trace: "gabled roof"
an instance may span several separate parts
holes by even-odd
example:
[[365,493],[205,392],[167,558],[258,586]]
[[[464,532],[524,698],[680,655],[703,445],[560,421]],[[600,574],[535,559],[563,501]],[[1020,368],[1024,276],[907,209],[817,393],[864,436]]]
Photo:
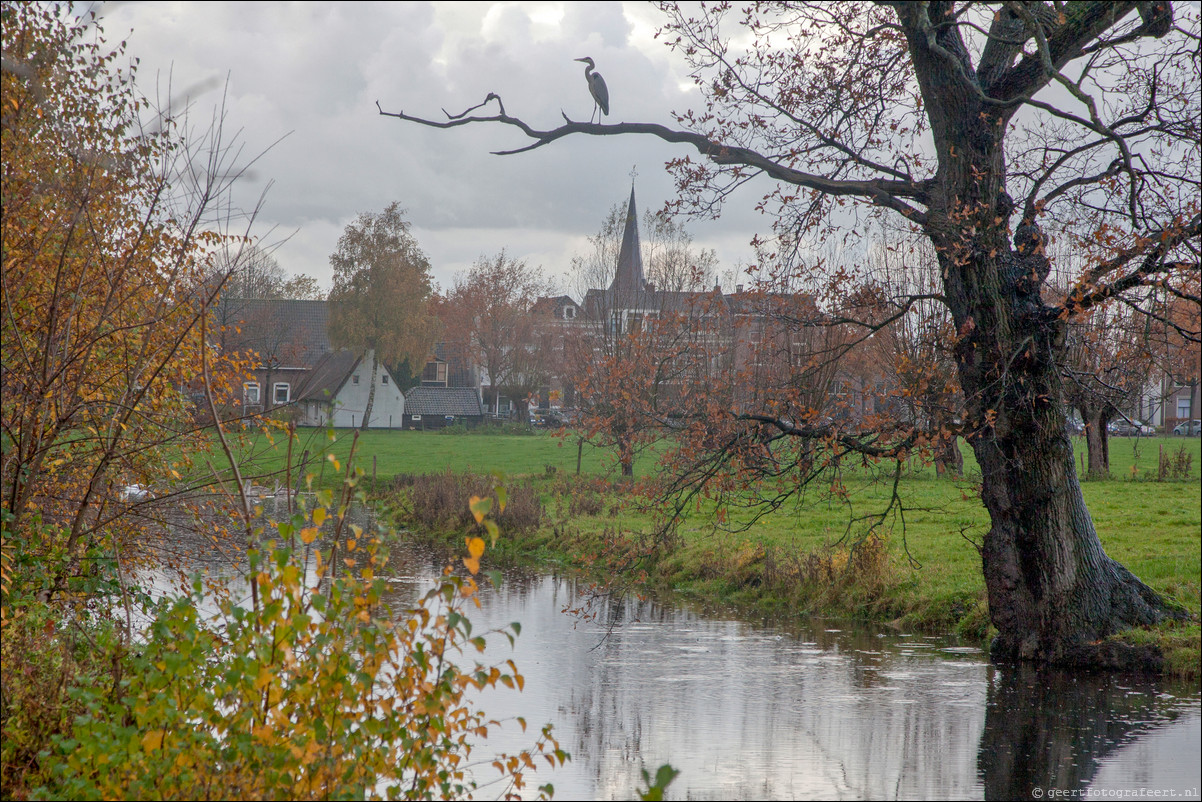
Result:
[[563,318],[562,311],[565,307],[579,308],[578,304],[568,295],[542,296],[537,299],[530,309],[530,314],[537,316],[553,316],[557,318]]
[[224,298],[221,302],[221,322],[228,327],[239,329],[230,333],[227,341],[233,350],[255,349],[263,357],[273,357],[282,364],[308,368],[333,350],[328,336],[329,308],[325,300],[296,300]]
[[405,396],[405,414],[471,416],[483,416],[483,411],[479,396],[473,388],[463,387],[414,387]]
[[[323,355],[313,366],[308,376],[296,390],[295,400],[311,400],[332,401],[361,361],[361,357],[345,349]],[[386,370],[381,363],[380,370]]]

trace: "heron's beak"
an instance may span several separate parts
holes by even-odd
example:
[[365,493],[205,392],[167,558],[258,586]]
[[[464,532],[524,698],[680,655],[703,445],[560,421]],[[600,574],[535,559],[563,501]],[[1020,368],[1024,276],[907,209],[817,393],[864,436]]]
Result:
[[573,60],[581,62],[586,62],[590,59],[586,58],[578,58]]

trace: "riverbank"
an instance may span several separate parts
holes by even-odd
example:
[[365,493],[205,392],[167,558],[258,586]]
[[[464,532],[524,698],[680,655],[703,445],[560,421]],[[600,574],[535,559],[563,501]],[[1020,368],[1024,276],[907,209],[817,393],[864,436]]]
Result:
[[[903,514],[891,517],[869,537],[847,526],[849,515],[884,510],[891,487],[869,483],[852,488],[852,506],[816,498],[804,507],[783,509],[754,523],[729,511],[723,527],[714,509],[696,508],[669,534],[659,533],[655,516],[631,485],[549,471],[508,481],[510,499],[521,493],[538,498],[543,511],[539,526],[505,527],[490,559],[572,569],[612,587],[637,592],[671,593],[696,603],[738,607],[748,615],[802,618],[820,616],[890,624],[910,631],[952,632],[985,646],[991,636],[978,545],[988,523],[971,477],[958,481],[935,478],[928,470],[916,470],[901,486]],[[1106,551],[1159,592],[1173,598],[1192,614],[1193,621],[1123,634],[1125,642],[1157,645],[1165,656],[1167,674],[1196,679],[1202,651],[1199,624],[1202,489],[1197,481],[1116,480],[1085,482],[1084,492]],[[398,522],[414,529],[412,504],[404,488],[377,496],[379,501]],[[425,539],[460,547],[464,530],[455,524],[421,528]],[[453,486],[438,498],[455,498]]]

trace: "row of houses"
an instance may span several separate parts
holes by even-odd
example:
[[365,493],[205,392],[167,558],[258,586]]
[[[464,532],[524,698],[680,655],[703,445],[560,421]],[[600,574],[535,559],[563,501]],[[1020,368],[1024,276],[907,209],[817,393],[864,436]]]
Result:
[[[548,410],[552,399],[567,408],[577,404],[574,382],[581,365],[569,366],[570,343],[586,343],[585,361],[596,359],[593,349],[651,325],[652,321],[677,317],[713,339],[703,344],[715,363],[706,368],[715,374],[736,364],[754,370],[753,384],[762,380],[766,347],[764,298],[754,293],[725,293],[718,287],[700,291],[660,289],[646,279],[642,263],[635,196],[632,188],[617,264],[607,287],[588,290],[580,304],[568,295],[540,298],[530,311],[537,321],[538,343],[525,346],[546,354],[545,371],[534,392],[523,398],[508,398],[493,385],[483,366],[474,365],[462,346],[438,343],[421,371],[420,383],[404,391],[387,367],[379,365],[369,428],[435,429],[458,422],[473,426],[488,417],[526,416],[527,405]],[[248,414],[288,410],[298,425],[348,427],[361,426],[370,391],[372,355],[334,349],[328,337],[329,309],[325,301],[226,299],[219,310],[223,348],[258,354],[253,376],[244,382],[242,404]],[[844,371],[833,384],[836,394],[862,414],[871,414],[882,381]],[[812,312],[812,300],[799,299]]]
[[[361,426],[371,392],[373,354],[333,348],[328,335],[329,309],[324,300],[235,299],[225,299],[218,310],[223,349],[255,353],[257,365],[242,385],[241,404],[246,415],[287,411],[300,426],[351,428]],[[484,417],[479,385],[471,371],[462,366],[452,367],[437,347],[422,370],[420,384],[405,391],[387,366],[377,363],[369,428],[437,429],[452,424],[477,425]]]
[[[567,295],[540,298],[531,310],[539,341],[523,346],[546,355],[532,403],[545,409],[553,398],[568,408],[577,404],[575,382],[583,361],[597,361],[604,344],[645,328],[654,320],[678,319],[710,341],[695,343],[710,358],[689,380],[701,381],[725,371],[742,375],[746,400],[782,379],[796,383],[802,375],[838,414],[862,418],[878,413],[913,417],[919,413],[895,408],[903,394],[896,392],[898,379],[887,354],[827,361],[824,374],[814,371],[815,355],[838,353],[838,328],[810,326],[810,336],[826,338],[825,342],[801,341],[796,321],[820,315],[812,299],[801,295],[772,298],[738,288],[726,294],[719,287],[698,291],[658,288],[645,277],[641,255],[635,197],[632,187],[616,269],[607,287],[588,290],[580,304]],[[329,311],[325,301],[228,299],[220,308],[223,347],[258,353],[255,375],[244,384],[242,403],[249,414],[288,408],[299,425],[349,427],[361,426],[371,389],[371,355],[333,349],[328,336]],[[469,349],[445,343],[436,344],[420,374],[420,383],[404,391],[384,365],[378,367],[370,428],[433,429],[456,423],[476,425],[488,417],[511,415],[520,408],[523,419],[531,398],[505,398],[481,365],[473,365]],[[1199,416],[1199,386],[1166,382],[1145,394],[1137,412],[1146,423],[1166,425]],[[773,326],[781,318],[793,321],[792,331]],[[577,353],[574,367],[567,355],[574,341]]]

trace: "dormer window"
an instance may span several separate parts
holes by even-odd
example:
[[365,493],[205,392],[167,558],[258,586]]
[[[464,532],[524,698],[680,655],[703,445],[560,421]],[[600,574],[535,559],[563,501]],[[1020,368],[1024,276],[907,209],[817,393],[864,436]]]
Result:
[[575,308],[571,306],[566,306],[563,311],[563,315],[565,320],[571,320],[575,318]]
[[438,361],[431,361],[426,364],[423,370],[422,381],[429,383],[440,383],[445,384],[447,380],[447,363]]

